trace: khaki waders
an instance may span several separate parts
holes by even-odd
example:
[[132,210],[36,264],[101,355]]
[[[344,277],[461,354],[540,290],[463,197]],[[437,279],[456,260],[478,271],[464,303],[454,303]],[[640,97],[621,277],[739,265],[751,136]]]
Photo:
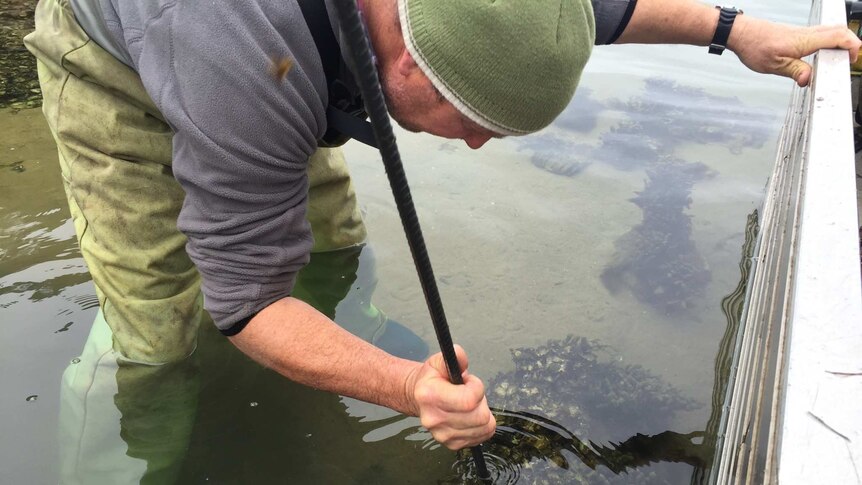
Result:
[[[268,374],[265,369],[247,365],[247,360],[229,362],[232,348],[212,327],[200,333],[201,321],[210,321],[202,306],[199,275],[184,249],[186,238],[175,226],[184,195],[171,170],[172,132],[134,71],[94,43],[77,23],[67,0],[40,0],[36,12],[36,30],[25,38],[26,47],[36,56],[43,95],[43,111],[58,147],[62,178],[81,251],[94,281],[101,307],[81,355],[67,367],[62,380],[59,430],[61,484],[78,485],[174,483],[181,474],[199,416],[200,387],[223,378],[220,372],[210,375],[199,369],[205,357],[208,371],[221,364],[232,371]],[[372,252],[363,244],[366,234],[343,155],[339,149],[319,149],[309,160],[308,218],[316,240],[310,262],[297,276],[294,296],[304,299],[354,334],[396,355],[421,360],[428,354],[428,345],[404,326],[391,321],[370,302],[376,282]],[[352,415],[367,416],[364,403],[347,403]],[[205,344],[190,358],[199,336]]]
[[[112,332],[114,349],[131,362],[162,363],[178,361],[194,351],[199,324],[204,317],[199,275],[185,251],[186,238],[175,226],[184,195],[171,170],[172,131],[146,92],[137,73],[93,42],[78,24],[67,0],[41,0],[35,12],[36,30],[25,38],[25,45],[38,59],[38,72],[44,98],[43,111],[58,146],[62,176],[80,248],[93,279],[104,316]],[[315,238],[314,252],[330,251],[360,245],[367,237],[343,155],[339,149],[320,149],[309,159],[309,202],[307,215]]]

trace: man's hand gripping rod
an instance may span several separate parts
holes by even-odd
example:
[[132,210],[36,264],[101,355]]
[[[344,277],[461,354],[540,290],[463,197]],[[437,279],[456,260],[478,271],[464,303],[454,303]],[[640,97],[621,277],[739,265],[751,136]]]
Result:
[[[452,383],[463,384],[463,380],[434,276],[398,149],[369,45],[355,0],[335,0],[340,25],[347,39],[347,51],[353,61],[357,71],[357,79],[373,129],[397,207],[418,274],[437,337]],[[480,444],[471,448],[472,455],[477,468],[478,477],[483,480],[490,479]]]

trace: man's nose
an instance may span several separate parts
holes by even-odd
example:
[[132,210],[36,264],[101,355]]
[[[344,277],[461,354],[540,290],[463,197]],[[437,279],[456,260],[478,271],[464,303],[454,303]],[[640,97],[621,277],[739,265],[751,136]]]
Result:
[[479,134],[473,134],[475,135],[470,135],[464,138],[465,143],[472,149],[479,149],[493,137],[491,135]]

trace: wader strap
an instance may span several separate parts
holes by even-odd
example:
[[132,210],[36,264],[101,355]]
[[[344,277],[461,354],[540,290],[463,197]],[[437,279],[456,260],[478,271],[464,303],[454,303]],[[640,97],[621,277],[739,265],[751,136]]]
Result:
[[342,145],[351,138],[370,146],[378,148],[371,124],[365,120],[366,116],[360,96],[350,96],[349,91],[339,77],[341,65],[341,50],[332,28],[324,0],[296,0],[311,33],[322,64],[326,79],[329,98],[329,104],[326,111],[327,121],[327,130],[322,139],[318,141],[319,146],[330,147]]

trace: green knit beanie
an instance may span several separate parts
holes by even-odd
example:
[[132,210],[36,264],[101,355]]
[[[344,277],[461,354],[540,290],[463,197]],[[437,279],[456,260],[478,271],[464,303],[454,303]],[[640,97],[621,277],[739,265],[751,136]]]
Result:
[[417,63],[433,84],[460,112],[481,126],[502,135],[521,135],[537,131],[549,125],[565,108],[571,100],[583,69],[590,55],[595,36],[595,23],[590,0],[398,0],[401,26],[406,47]]

